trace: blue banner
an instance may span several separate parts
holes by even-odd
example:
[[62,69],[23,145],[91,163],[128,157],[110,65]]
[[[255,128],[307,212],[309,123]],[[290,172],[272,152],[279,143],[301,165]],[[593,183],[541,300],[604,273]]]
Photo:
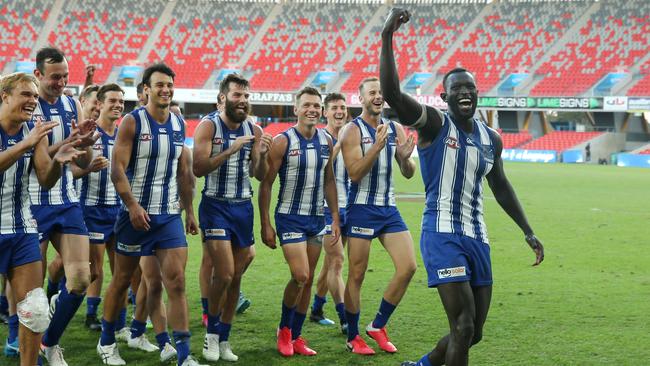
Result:
[[582,150],[567,150],[563,152],[562,153],[562,162],[565,163],[582,163],[584,162]]
[[531,162],[538,162],[549,163],[557,161],[557,152],[553,150],[533,150],[511,149],[504,149],[502,152],[502,159],[506,161]]
[[621,153],[617,155],[617,166],[630,167],[639,167],[650,168],[650,155]]

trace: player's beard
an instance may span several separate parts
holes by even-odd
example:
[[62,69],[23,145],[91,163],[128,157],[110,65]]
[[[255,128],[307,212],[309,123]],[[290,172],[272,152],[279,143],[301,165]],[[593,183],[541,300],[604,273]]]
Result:
[[250,104],[246,103],[246,113],[242,115],[237,108],[240,103],[230,101],[226,99],[225,106],[224,110],[227,117],[233,122],[239,124],[246,120],[246,119],[250,113]]

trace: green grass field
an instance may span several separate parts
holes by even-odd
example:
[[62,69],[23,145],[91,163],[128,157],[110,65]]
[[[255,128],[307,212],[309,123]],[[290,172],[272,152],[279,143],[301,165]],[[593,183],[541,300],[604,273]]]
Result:
[[[528,219],[546,248],[546,258],[541,266],[533,268],[534,255],[523,240],[523,235],[487,192],[485,203],[485,214],[491,241],[494,282],[493,300],[481,343],[470,350],[470,363],[478,365],[641,365],[650,363],[650,272],[649,268],[650,200],[650,170],[607,166],[506,163],[506,171],[527,213]],[[244,279],[243,288],[253,304],[246,313],[235,318],[231,339],[232,348],[240,357],[239,365],[397,365],[405,359],[416,359],[430,350],[439,337],[447,333],[448,325],[436,291],[426,287],[426,273],[418,256],[418,270],[410,287],[387,327],[399,353],[392,355],[381,353],[371,357],[354,356],[345,350],[345,340],[336,327],[324,327],[306,322],[303,334],[320,354],[311,358],[296,356],[290,359],[282,359],[275,349],[275,330],[279,320],[282,291],[290,275],[280,250],[271,250],[262,244],[256,227],[257,256]],[[365,326],[375,315],[385,285],[392,274],[391,260],[377,241],[374,245],[362,296],[361,327]],[[69,365],[101,364],[94,348],[100,335],[83,328],[84,304],[61,341]],[[192,351],[200,357],[204,333],[200,323],[201,314],[198,275],[201,253],[199,237],[191,237],[187,277],[188,298],[191,309]],[[409,227],[418,248],[423,200],[415,198],[397,200],[400,210]],[[129,349],[125,344],[120,346],[121,354],[129,365],[158,365],[157,354],[147,354]],[[396,179],[396,193],[423,193],[421,178],[417,176],[408,181]],[[330,300],[326,305],[325,312],[335,319],[333,304]],[[0,356],[0,365],[15,365],[19,363]],[[0,331],[3,342],[6,336],[6,325]]]

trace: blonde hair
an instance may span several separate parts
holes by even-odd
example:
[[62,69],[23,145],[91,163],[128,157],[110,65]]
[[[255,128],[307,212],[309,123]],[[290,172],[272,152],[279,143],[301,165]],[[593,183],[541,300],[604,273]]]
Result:
[[5,93],[10,94],[17,85],[22,82],[33,82],[38,88],[38,81],[34,75],[21,72],[16,72],[0,77],[0,93]]

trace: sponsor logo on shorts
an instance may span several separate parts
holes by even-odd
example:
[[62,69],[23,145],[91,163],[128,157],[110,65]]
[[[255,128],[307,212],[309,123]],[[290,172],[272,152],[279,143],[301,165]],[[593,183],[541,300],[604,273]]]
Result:
[[225,236],[226,234],[226,230],[224,229],[207,229],[206,228],[205,233],[207,236]]
[[466,268],[465,266],[461,266],[459,267],[455,267],[451,268],[441,269],[437,271],[439,279],[443,279],[448,278],[465,276],[466,274]]
[[374,230],[375,229],[352,226],[351,229],[351,233],[355,234],[366,235],[372,235],[374,234]]
[[140,252],[141,250],[141,245],[137,244],[134,244],[130,245],[119,242],[117,244],[118,251],[119,250],[123,252],[132,253]]
[[104,240],[104,235],[103,233],[93,232],[89,232],[89,238],[92,240]]
[[282,234],[282,239],[285,240],[300,239],[304,237],[304,235],[303,233],[295,232],[287,232]]

